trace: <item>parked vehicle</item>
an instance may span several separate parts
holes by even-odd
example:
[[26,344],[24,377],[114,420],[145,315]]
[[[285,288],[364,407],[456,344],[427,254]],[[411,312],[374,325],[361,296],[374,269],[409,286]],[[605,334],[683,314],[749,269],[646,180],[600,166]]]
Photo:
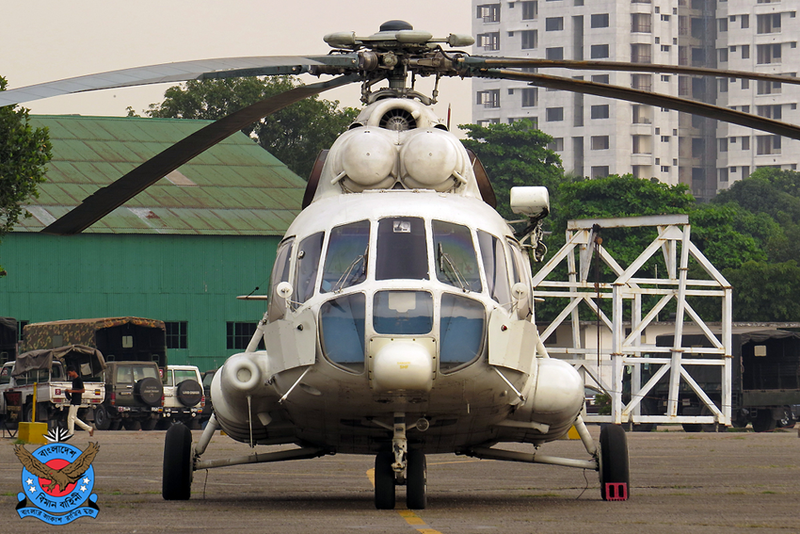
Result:
[[131,361],[108,362],[103,377],[107,393],[105,401],[97,407],[95,414],[95,425],[99,430],[118,429],[122,425],[129,429],[136,429],[140,424],[143,429],[153,429],[160,416],[162,408],[163,387],[157,362]]
[[201,373],[203,387],[205,399],[205,404],[199,417],[201,425],[210,419],[213,412],[213,402],[211,396],[211,385],[214,376],[217,371],[215,368],[215,370],[211,370]]
[[53,348],[73,344],[79,344],[98,349],[103,355],[106,362],[121,361],[142,361],[155,362],[161,369],[167,365],[166,348],[166,329],[163,321],[136,317],[117,317],[56,321],[27,324],[23,330],[24,337],[20,351]]
[[[105,395],[105,387],[102,381],[97,378],[106,366],[103,356],[97,349],[79,345],[72,345],[58,348],[30,351],[19,355],[15,361],[6,362],[0,369],[0,413],[6,415],[16,407],[19,407],[19,420],[33,422],[34,402],[34,389],[36,393],[36,421],[56,423],[60,422],[65,423],[70,402],[66,390],[71,388],[72,382],[67,376],[67,369],[74,368],[83,379],[85,391],[81,397],[81,419],[90,421],[95,419],[95,409],[103,402]],[[16,402],[16,406],[12,406],[6,401],[12,397]]]
[[169,365],[164,369],[163,382],[162,424],[165,419],[174,422],[181,422],[191,427],[195,423],[199,424],[199,417],[205,404],[205,399],[201,375],[198,367],[190,365]]
[[[800,333],[781,330],[764,330],[744,333],[734,331],[732,350],[732,424],[737,427],[744,427],[751,423],[755,432],[771,431],[778,427],[793,426],[799,417],[795,406],[800,402]],[[692,366],[691,373],[693,378],[707,395],[717,403],[721,398],[721,384],[719,370],[700,366]],[[707,410],[694,391],[682,381],[680,414],[697,415],[706,414]],[[668,385],[662,381],[649,394],[662,409],[666,406]],[[710,343],[704,335],[688,335],[683,338],[684,346],[709,347]],[[688,431],[713,431],[716,425],[684,424],[684,429]],[[656,343],[661,346],[672,346],[674,336],[659,336]],[[643,380],[655,373],[658,366],[649,365],[647,372],[643,372]],[[704,354],[683,353],[683,359],[704,358]]]

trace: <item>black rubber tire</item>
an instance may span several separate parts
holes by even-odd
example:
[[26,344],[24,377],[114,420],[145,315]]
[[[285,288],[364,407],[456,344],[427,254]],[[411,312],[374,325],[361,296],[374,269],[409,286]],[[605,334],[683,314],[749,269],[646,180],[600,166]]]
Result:
[[626,433],[622,427],[618,425],[606,424],[601,427],[599,443],[600,451],[600,482],[601,496],[603,500],[608,500],[605,483],[625,483],[627,487],[626,498],[630,498],[630,482],[628,450]]
[[101,404],[96,408],[94,416],[95,421],[95,427],[99,430],[107,430],[111,427],[112,421],[108,411],[108,406]]
[[773,417],[771,409],[759,409],[756,418],[752,422],[753,430],[758,433],[771,432],[775,430],[777,422],[775,418]]
[[203,387],[195,380],[188,379],[179,383],[176,389],[176,395],[179,401],[183,406],[190,407],[194,406],[200,403],[203,395]]
[[374,475],[375,481],[374,495],[376,509],[394,509],[396,497],[395,476],[392,466],[394,459],[394,454],[391,452],[381,452],[376,455]]
[[700,433],[703,429],[703,425],[699,423],[682,423],[682,427],[684,432],[691,433]]
[[185,425],[177,424],[171,426],[166,434],[164,452],[162,480],[162,495],[165,500],[189,500],[191,493],[191,487],[193,475],[191,446],[192,440],[192,433]]
[[419,509],[425,509],[427,504],[427,497],[426,493],[427,487],[427,467],[425,454],[419,450],[412,450],[408,452],[407,461],[407,488],[406,503],[408,508],[412,510]]
[[148,406],[157,406],[161,404],[163,393],[163,385],[158,379],[151,377],[146,377],[136,382],[134,386],[134,393],[135,397]]

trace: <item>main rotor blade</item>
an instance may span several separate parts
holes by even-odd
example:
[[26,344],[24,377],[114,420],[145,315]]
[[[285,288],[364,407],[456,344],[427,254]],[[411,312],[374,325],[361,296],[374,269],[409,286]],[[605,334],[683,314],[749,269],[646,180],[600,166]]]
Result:
[[594,95],[681,111],[743,126],[794,139],[800,140],[800,127],[790,124],[701,102],[623,87],[567,78],[499,69],[489,69],[480,73],[479,77],[485,77],[524,81],[536,86]]
[[265,99],[240,110],[201,129],[168,148],[109,185],[100,189],[82,201],[80,205],[46,227],[42,232],[57,235],[71,235],[79,233],[171,172],[229,136],[258,120],[303,99],[358,80],[358,75],[347,75],[328,81],[299,87]]
[[76,77],[4,91],[0,91],[0,107],[61,95],[107,89],[218,78],[295,74],[308,73],[310,66],[335,66],[346,70],[358,66],[357,54],[334,55],[306,57],[302,56],[274,56],[227,58],[179,62],[132,68]]
[[534,58],[519,58],[468,56],[457,60],[462,64],[472,69],[505,68],[563,68],[573,70],[588,70],[663,73],[684,74],[694,76],[714,76],[724,78],[735,78],[777,82],[800,85],[800,78],[795,76],[768,74],[743,71],[723,70],[711,68],[660,64],[618,62],[608,61],[551,60]]

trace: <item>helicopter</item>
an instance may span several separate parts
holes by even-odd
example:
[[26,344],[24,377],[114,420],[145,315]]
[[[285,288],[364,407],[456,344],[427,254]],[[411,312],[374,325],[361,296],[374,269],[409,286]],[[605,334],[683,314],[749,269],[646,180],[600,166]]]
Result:
[[[332,49],[327,55],[236,58],[182,62],[85,76],[0,92],[0,107],[67,93],[197,79],[308,73],[333,79],[299,87],[251,105],[201,129],[90,196],[42,231],[57,235],[75,235],[209,147],[246,126],[297,101],[346,84],[360,83],[364,108],[347,131],[316,159],[299,212],[278,247],[267,294],[239,297],[267,301],[266,310],[246,350],[230,357],[216,373],[210,389],[215,411],[196,444],[188,427],[173,424],[165,437],[162,495],[167,500],[189,500],[194,471],[216,467],[314,458],[337,453],[375,456],[374,502],[377,509],[395,508],[398,486],[405,486],[408,509],[427,507],[427,454],[452,453],[486,459],[557,465],[598,472],[602,500],[629,499],[630,467],[625,433],[621,426],[603,425],[596,443],[582,418],[585,408],[583,379],[571,365],[549,355],[537,332],[530,260],[544,256],[542,222],[550,210],[547,188],[535,186],[512,187],[509,204],[526,228],[518,235],[496,210],[496,200],[484,167],[432,111],[442,76],[517,79],[538,86],[616,98],[708,116],[800,140],[800,127],[676,97],[528,71],[533,68],[666,72],[800,83],[793,77],[665,65],[473,56],[459,49],[474,44],[472,36],[455,34],[439,39],[400,20],[385,22],[376,34],[332,33],[323,38]],[[283,447],[274,451],[224,459],[203,459],[212,437],[219,428],[239,443]],[[563,458],[539,453],[544,444],[562,438],[574,426],[586,452],[586,458]],[[416,77],[435,77],[430,96],[416,90]],[[532,453],[503,448],[507,443],[532,444]]]

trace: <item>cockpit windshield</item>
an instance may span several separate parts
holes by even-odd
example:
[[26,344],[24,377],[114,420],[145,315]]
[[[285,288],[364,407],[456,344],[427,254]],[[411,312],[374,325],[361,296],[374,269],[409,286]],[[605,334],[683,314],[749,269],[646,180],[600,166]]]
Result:
[[391,217],[379,220],[378,233],[376,274],[376,280],[404,279],[423,280],[429,279],[426,242],[426,233],[423,219],[414,217]]
[[336,227],[331,230],[322,278],[321,293],[335,292],[360,283],[366,280],[369,236],[370,225],[369,221],[365,220]]
[[470,230],[464,226],[447,222],[435,220],[432,222],[436,272],[439,281],[459,288],[463,291],[473,291],[480,292],[482,288],[475,249]]

